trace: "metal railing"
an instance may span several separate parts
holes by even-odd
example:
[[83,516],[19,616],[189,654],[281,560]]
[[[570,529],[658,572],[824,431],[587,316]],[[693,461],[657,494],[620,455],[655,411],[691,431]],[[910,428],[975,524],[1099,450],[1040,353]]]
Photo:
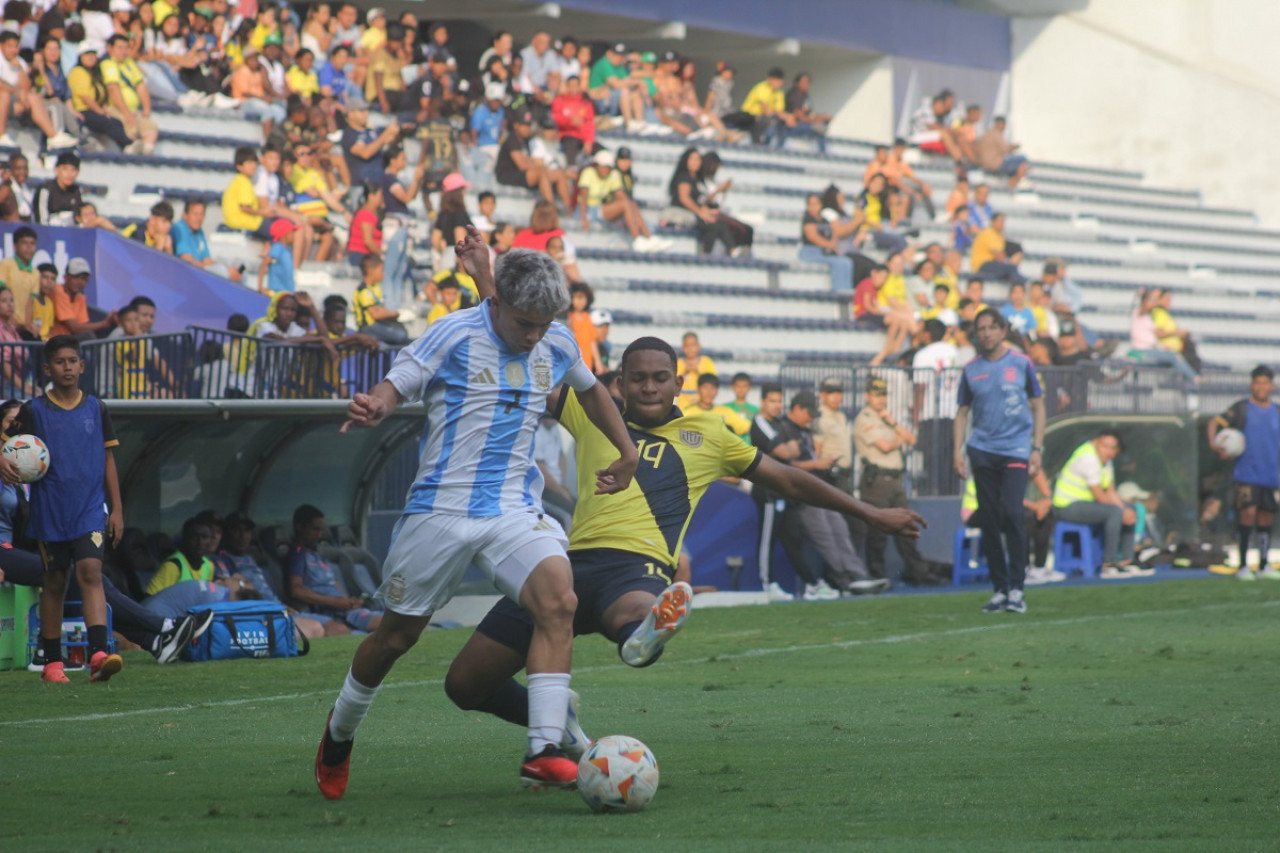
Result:
[[[800,389],[816,390],[825,379],[836,378],[845,389],[842,409],[851,422],[864,405],[867,380],[875,376],[887,382],[889,410],[896,421],[913,428],[918,440],[914,450],[903,454],[910,494],[923,497],[959,495],[961,485],[953,469],[952,426],[958,405],[957,392],[962,368],[943,370],[861,366],[845,362],[785,362],[779,375],[787,402]],[[1177,415],[1224,410],[1232,401],[1248,394],[1248,375],[1222,372],[1205,375],[1197,385],[1189,385],[1174,370],[1111,361],[1086,363],[1070,367],[1041,366],[1036,369],[1045,394],[1046,415],[1049,419],[1075,413]]]

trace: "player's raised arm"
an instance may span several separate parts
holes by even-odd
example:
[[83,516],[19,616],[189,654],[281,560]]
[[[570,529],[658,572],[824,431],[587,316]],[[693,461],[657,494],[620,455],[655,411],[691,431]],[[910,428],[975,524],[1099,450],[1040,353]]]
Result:
[[629,486],[639,460],[638,453],[616,405],[602,383],[597,382],[585,391],[578,392],[578,399],[586,415],[619,451],[619,459],[605,469],[596,471],[597,481],[596,494],[613,494],[623,491]]
[[833,510],[863,520],[888,534],[918,537],[927,524],[920,515],[908,509],[892,508],[877,508],[854,498],[806,471],[781,463],[766,455],[761,455],[758,466],[746,477],[777,492],[787,499],[800,501],[813,506]]
[[348,405],[347,418],[340,430],[344,434],[353,426],[368,427],[376,426],[402,402],[402,397],[390,381],[383,380],[366,394],[356,393]]
[[466,237],[457,243],[455,251],[465,270],[474,280],[481,300],[496,296],[496,287],[493,276],[490,249],[481,232],[469,224],[466,228]]

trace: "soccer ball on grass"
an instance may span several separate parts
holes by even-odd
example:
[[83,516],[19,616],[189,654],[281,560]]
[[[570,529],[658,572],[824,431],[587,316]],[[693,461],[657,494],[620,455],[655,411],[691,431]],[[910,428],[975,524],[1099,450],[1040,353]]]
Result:
[[632,737],[621,735],[601,737],[587,750],[579,761],[578,788],[583,800],[596,812],[636,812],[645,808],[656,792],[659,780],[659,767],[652,753],[644,743]]

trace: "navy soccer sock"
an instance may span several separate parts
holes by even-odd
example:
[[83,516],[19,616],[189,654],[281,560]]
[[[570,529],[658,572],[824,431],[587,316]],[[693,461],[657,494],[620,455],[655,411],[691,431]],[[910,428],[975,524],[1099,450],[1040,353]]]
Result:
[[494,715],[505,721],[525,727],[529,725],[529,705],[527,688],[513,678],[507,680],[490,698],[477,706],[476,710]]

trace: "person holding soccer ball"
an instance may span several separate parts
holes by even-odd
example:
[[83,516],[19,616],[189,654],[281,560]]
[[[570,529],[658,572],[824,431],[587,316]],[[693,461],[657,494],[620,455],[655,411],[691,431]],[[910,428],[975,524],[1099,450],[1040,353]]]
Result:
[[473,228],[470,238],[479,249],[467,269],[490,296],[481,305],[448,315],[400,352],[386,378],[367,393],[353,396],[343,429],[378,426],[400,403],[424,401],[427,417],[418,475],[396,528],[378,596],[386,609],[380,624],[360,645],[325,727],[315,762],[316,781],[325,798],[340,799],[346,791],[353,737],[393,664],[414,645],[435,611],[448,601],[473,561],[508,597],[524,606],[535,619],[529,654],[528,754],[519,772],[525,787],[573,787],[578,766],[561,751],[571,693],[569,685],[575,599],[564,534],[558,523],[540,509],[541,474],[532,461],[533,437],[553,387],[564,383],[576,391],[585,417],[607,437],[611,455],[595,471],[595,488],[604,495],[627,489],[636,470],[638,453],[606,390],[584,364],[573,334],[553,319],[570,304],[563,273],[553,259],[541,252],[513,249],[502,256],[491,275],[487,247]]
[[[1258,365],[1251,372],[1250,397],[1236,401],[1227,411],[1209,420],[1208,441],[1222,459],[1228,458],[1227,449],[1215,443],[1219,430],[1229,428],[1241,431],[1245,438],[1245,449],[1235,461],[1232,478],[1238,517],[1239,568],[1237,578],[1248,582],[1259,578],[1280,579],[1280,572],[1269,565],[1268,558],[1272,527],[1277,507],[1276,493],[1280,486],[1280,407],[1270,400],[1275,387],[1273,370],[1265,365]],[[1250,540],[1255,532],[1260,565],[1256,573],[1249,568],[1247,558]]]
[[[72,569],[81,590],[84,620],[88,631],[90,680],[104,683],[123,668],[122,657],[110,652],[102,574],[105,538],[117,545],[124,527],[121,497],[112,449],[118,445],[107,409],[99,399],[80,390],[77,383],[85,368],[77,339],[66,334],[52,337],[44,346],[45,371],[52,383],[46,394],[24,404],[4,435],[34,434],[48,447],[51,465],[45,477],[31,485],[28,534],[37,541],[44,564],[44,584],[39,606],[41,645],[45,661],[41,680],[53,683],[69,683],[63,663],[61,631],[65,594]],[[0,456],[0,479],[17,486],[21,481],[14,463]]]
[[[878,509],[855,499],[804,470],[782,463],[746,444],[726,428],[721,416],[693,407],[683,413],[675,404],[683,384],[674,348],[656,337],[643,337],[633,341],[622,356],[622,409],[631,439],[639,449],[640,462],[630,487],[612,492],[591,494],[589,473],[609,460],[611,440],[585,416],[583,395],[565,386],[551,396],[549,410],[576,438],[580,484],[569,548],[578,607],[573,626],[576,634],[598,633],[617,643],[621,659],[633,668],[651,665],[688,619],[693,591],[686,582],[672,582],[681,543],[697,505],[711,483],[722,477],[745,477],[787,497],[859,518],[891,535],[918,536],[925,521],[910,509]],[[446,693],[463,710],[481,710],[522,726],[532,716],[532,675],[529,690],[512,677],[534,661],[535,615],[505,599],[493,607],[452,663],[445,684]],[[577,723],[577,699],[574,695],[562,748],[568,755],[581,755],[591,744]],[[470,246],[461,246],[458,255],[468,254]]]

